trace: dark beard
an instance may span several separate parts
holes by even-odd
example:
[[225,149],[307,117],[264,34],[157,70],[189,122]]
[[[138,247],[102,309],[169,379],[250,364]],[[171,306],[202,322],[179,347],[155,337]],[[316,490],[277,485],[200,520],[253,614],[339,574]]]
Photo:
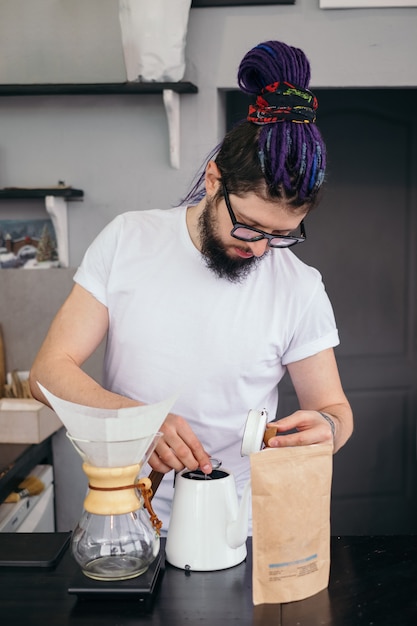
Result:
[[207,198],[205,207],[199,218],[199,231],[201,250],[205,260],[206,266],[220,278],[224,278],[234,283],[242,282],[248,275],[258,264],[263,257],[252,257],[248,259],[234,259],[229,257],[217,235],[215,222],[213,218],[212,208],[215,204]]

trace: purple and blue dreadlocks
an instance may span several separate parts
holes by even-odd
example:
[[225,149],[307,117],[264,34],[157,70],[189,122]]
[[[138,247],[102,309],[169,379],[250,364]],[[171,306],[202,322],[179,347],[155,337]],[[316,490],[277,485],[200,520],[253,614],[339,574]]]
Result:
[[[247,53],[241,62],[238,72],[238,85],[243,92],[256,97],[256,103],[250,106],[248,118],[240,122],[227,133],[222,143],[213,150],[206,162],[211,159],[215,160],[229,192],[239,195],[252,191],[267,199],[282,199],[290,207],[312,208],[317,203],[317,196],[324,179],[326,162],[325,144],[315,123],[316,99],[308,89],[310,78],[310,63],[302,50],[277,41],[267,41],[258,45]],[[186,197],[185,202],[199,201],[204,194],[204,172],[201,172],[196,184]]]

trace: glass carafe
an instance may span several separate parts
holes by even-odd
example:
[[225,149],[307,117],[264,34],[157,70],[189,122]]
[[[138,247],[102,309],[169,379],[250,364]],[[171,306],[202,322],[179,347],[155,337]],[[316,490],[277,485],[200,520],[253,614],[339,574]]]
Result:
[[[72,537],[71,547],[73,556],[85,575],[93,579],[111,581],[131,579],[144,573],[159,553],[160,543],[159,529],[160,523],[153,511],[149,501],[151,494],[151,481],[147,478],[138,478],[141,468],[148,459],[161,435],[159,432],[147,438],[127,441],[107,442],[96,442],[72,438],[67,432],[68,437],[83,459],[83,470],[89,481],[89,490],[84,501],[84,510]],[[149,510],[145,509],[145,502]]]

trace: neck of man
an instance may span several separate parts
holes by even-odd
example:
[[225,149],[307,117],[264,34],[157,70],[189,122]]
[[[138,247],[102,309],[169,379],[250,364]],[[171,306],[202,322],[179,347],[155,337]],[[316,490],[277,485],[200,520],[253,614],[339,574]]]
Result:
[[204,210],[206,199],[205,197],[196,205],[188,206],[186,216],[186,223],[189,234],[192,242],[197,249],[201,252],[201,245],[199,229],[199,219],[203,210]]

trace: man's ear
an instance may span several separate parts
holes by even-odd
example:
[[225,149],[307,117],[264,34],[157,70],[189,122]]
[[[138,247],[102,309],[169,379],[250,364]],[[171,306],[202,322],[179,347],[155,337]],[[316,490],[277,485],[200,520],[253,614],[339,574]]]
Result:
[[214,161],[210,160],[206,167],[205,178],[205,182],[206,192],[208,196],[214,196],[218,190],[220,183],[221,175],[219,169]]

